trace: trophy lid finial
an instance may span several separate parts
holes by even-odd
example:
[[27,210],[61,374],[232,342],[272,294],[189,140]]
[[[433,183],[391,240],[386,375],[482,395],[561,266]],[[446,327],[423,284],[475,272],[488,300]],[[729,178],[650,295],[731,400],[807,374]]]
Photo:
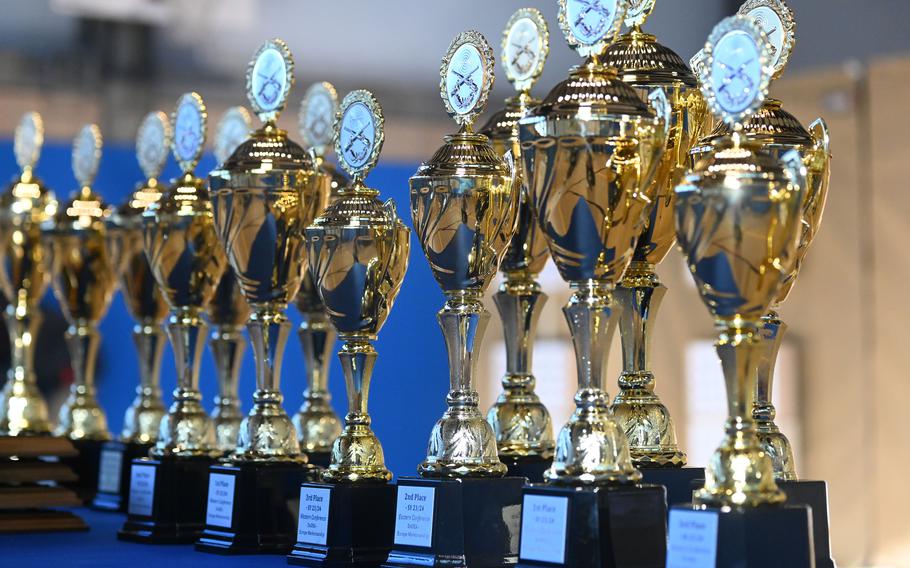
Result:
[[520,8],[510,17],[503,31],[501,62],[507,78],[517,91],[529,91],[542,73],[549,50],[549,30],[545,19],[539,10],[532,8]]
[[252,128],[252,119],[248,110],[241,106],[235,106],[228,109],[221,118],[216,128],[214,143],[214,153],[218,163],[222,164],[227,160],[240,144],[248,138]]
[[475,118],[483,112],[494,81],[494,56],[492,48],[482,34],[472,30],[460,33],[454,38],[441,62],[440,73],[440,93],[449,114],[458,124],[469,129]]
[[263,43],[256,52],[249,64],[246,77],[247,96],[253,110],[263,122],[275,121],[284,109],[290,89],[294,82],[294,61],[288,46],[283,40],[276,38]]
[[624,19],[624,24],[630,28],[640,28],[645,22],[655,7],[656,0],[629,0],[629,4]]
[[611,43],[618,37],[625,15],[629,7],[629,0],[559,0],[558,22],[570,47],[583,57],[595,56],[600,54]]
[[766,35],[752,18],[737,15],[726,18],[715,26],[704,48],[705,60],[702,67],[701,88],[709,109],[719,118],[735,130],[739,130],[745,120],[760,108],[766,97],[773,69],[770,64],[771,56]]
[[169,151],[172,143],[173,133],[170,122],[166,114],[161,111],[154,111],[147,114],[141,123],[136,135],[136,156],[144,175],[148,179],[154,179],[158,177],[166,164]]
[[363,179],[376,164],[384,141],[384,116],[379,102],[371,92],[366,90],[355,90],[345,96],[336,115],[334,126],[334,148],[342,167],[356,182]]
[[193,91],[182,95],[179,99],[172,117],[173,128],[173,136],[172,147],[173,153],[183,173],[191,173],[197,165],[202,153],[207,131],[207,112],[205,104],[201,96]]
[[747,0],[738,10],[737,15],[752,17],[766,35],[770,53],[770,64],[773,69],[772,79],[776,79],[781,76],[786,66],[795,43],[796,20],[793,13],[784,0]]
[[94,124],[85,124],[73,141],[72,154],[72,168],[75,176],[81,187],[90,187],[93,183],[97,174],[102,151],[103,141],[99,127]]
[[319,82],[310,86],[306,92],[300,106],[298,121],[299,132],[305,145],[313,149],[317,156],[323,156],[327,148],[333,144],[335,116],[339,107],[337,91],[330,82]]
[[15,130],[14,141],[14,152],[18,166],[22,171],[33,169],[37,163],[39,158],[44,139],[44,132],[43,121],[40,114],[36,112],[27,112],[21,118]]

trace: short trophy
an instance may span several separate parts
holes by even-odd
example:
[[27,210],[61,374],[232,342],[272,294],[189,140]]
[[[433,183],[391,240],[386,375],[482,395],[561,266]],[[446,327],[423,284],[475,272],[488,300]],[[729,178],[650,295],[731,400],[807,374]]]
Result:
[[493,84],[494,53],[484,37],[476,31],[466,31],[455,37],[442,61],[439,89],[449,115],[461,126],[458,133],[446,136],[444,145],[410,178],[411,213],[416,236],[447,301],[436,316],[444,335],[449,363],[450,389],[446,398],[447,409],[431,431],[426,460],[417,467],[420,477],[399,479],[393,548],[386,566],[500,566],[516,562],[521,492],[525,477],[505,477],[508,467],[499,460],[494,432],[479,410],[474,380],[478,352],[489,317],[481,297],[491,282],[515,232],[520,202],[520,191],[510,153],[504,161],[485,136],[472,131],[473,120],[483,111]]
[[86,504],[91,502],[97,489],[102,444],[111,439],[105,414],[96,400],[95,365],[100,339],[98,324],[109,308],[117,283],[116,264],[107,233],[106,219],[110,213],[109,207],[92,188],[101,156],[102,140],[100,131],[96,125],[90,124],[83,127],[73,141],[72,166],[79,188],[68,201],[60,205],[55,216],[42,226],[51,244],[50,264],[53,290],[69,326],[65,335],[73,370],[73,381],[69,395],[60,408],[55,435],[69,438],[80,452],[78,457],[67,461],[80,479],[72,486]]
[[15,157],[21,171],[0,197],[0,287],[7,301],[5,320],[10,339],[11,364],[6,381],[0,393],[0,436],[23,436],[50,434],[51,428],[47,406],[38,388],[34,364],[34,349],[41,321],[40,302],[50,281],[48,261],[49,245],[41,232],[41,225],[56,213],[57,203],[53,193],[34,173],[39,158],[43,141],[43,123],[39,113],[29,112],[22,117],[15,131],[14,144]]
[[411,232],[398,218],[394,201],[380,202],[378,190],[367,187],[363,180],[377,163],[384,137],[384,119],[380,105],[371,92],[360,90],[349,93],[341,103],[334,142],[341,166],[353,177],[349,186],[339,188],[338,197],[306,231],[307,255],[312,279],[343,343],[339,356],[346,379],[348,410],[343,431],[334,442],[330,464],[322,476],[323,483],[311,483],[301,486],[297,543],[288,558],[289,563],[310,566],[351,566],[378,565],[385,561],[391,548],[396,506],[396,487],[389,482],[393,474],[385,467],[383,448],[371,428],[368,404],[372,375],[377,356],[373,343],[391,310],[407,271]]
[[160,389],[160,367],[164,344],[163,321],[167,314],[167,303],[152,274],[143,246],[142,216],[146,209],[162,197],[162,185],[158,178],[167,161],[172,138],[171,126],[167,115],[159,110],[147,114],[140,125],[136,140],[136,155],[145,178],[118,208],[112,212],[108,222],[110,247],[114,255],[120,286],[127,309],[135,322],[132,333],[139,363],[138,383],[134,400],[126,410],[119,439],[106,442],[101,449],[97,492],[92,507],[103,510],[126,512],[131,464],[134,459],[145,457],[158,438],[160,423],[166,412]]
[[670,512],[668,566],[697,559],[700,566],[815,566],[809,507],[799,504],[785,504],[786,495],[775,483],[772,458],[764,451],[752,414],[758,368],[763,361],[762,320],[796,265],[807,171],[798,150],[774,153],[744,135],[743,124],[763,103],[773,71],[769,39],[751,17],[733,16],[718,23],[706,43],[701,89],[710,110],[729,127],[730,134],[716,138],[677,186],[676,224],[678,240],[703,301],[713,317],[719,334],[715,344],[724,374],[728,405],[723,441],[706,466],[704,486],[693,494],[693,504],[675,505]]
[[[534,391],[536,380],[531,368],[537,321],[547,297],[535,278],[547,262],[546,244],[541,234],[519,169],[521,200],[518,217],[518,226],[500,266],[504,279],[494,299],[502,321],[506,351],[506,372],[502,379],[503,392],[488,413],[487,419],[494,431],[500,460],[509,468],[510,474],[539,482],[552,460],[555,445],[549,412]],[[518,120],[539,101],[530,96],[529,91],[540,75],[549,49],[549,31],[543,15],[534,8],[521,8],[512,15],[503,32],[501,62],[507,77],[519,93],[505,101],[505,108],[492,115],[480,132],[487,136],[497,153],[504,156],[510,149],[516,161],[521,164],[518,136]]]
[[686,453],[679,448],[674,424],[669,412],[655,392],[655,378],[649,364],[656,313],[667,291],[654,269],[672,248],[676,238],[673,215],[675,206],[674,188],[684,174],[690,148],[705,132],[707,110],[693,74],[681,58],[673,51],[657,42],[655,36],[642,32],[642,26],[654,7],[656,0],[644,0],[630,4],[624,23],[630,30],[607,48],[603,58],[604,64],[619,70],[619,76],[645,99],[659,89],[666,95],[671,111],[670,131],[662,158],[658,164],[652,183],[653,204],[629,265],[614,293],[622,349],[623,371],[619,379],[619,391],[612,403],[612,410],[628,439],[633,464],[641,469],[644,481],[664,485],[667,489],[669,503],[690,502],[694,481],[703,479],[703,468],[686,468]]
[[[764,150],[778,158],[791,149],[798,151],[806,168],[807,188],[802,207],[802,220],[795,262],[792,272],[785,277],[784,285],[764,316],[760,337],[763,347],[763,357],[757,371],[756,390],[752,413],[764,451],[772,460],[775,477],[790,502],[810,505],[812,513],[816,563],[820,567],[833,567],[828,526],[827,485],[823,480],[798,480],[790,441],[774,422],[776,412],[771,400],[775,361],[787,326],[779,317],[776,310],[787,297],[795,281],[805,255],[820,226],[828,188],[830,157],[827,127],[823,119],[816,119],[807,130],[795,117],[783,109],[780,101],[768,98],[742,125],[743,138],[760,143]],[[795,17],[783,0],[754,0],[743,4],[738,14],[753,17],[758,26],[766,32],[771,50],[772,80],[782,75],[795,41]],[[699,143],[692,153],[694,159],[699,159],[703,153],[710,152],[714,141],[730,133],[730,127],[721,121],[711,136]]]
[[195,545],[197,550],[226,554],[255,552],[286,554],[296,542],[297,506],[301,483],[317,478],[319,469],[307,463],[307,455],[301,452],[294,425],[282,405],[280,382],[283,354],[291,325],[284,312],[298,290],[306,260],[303,230],[325,206],[326,195],[322,191],[311,157],[276,125],[294,80],[294,66],[290,51],[284,41],[277,39],[262,43],[247,69],[247,95],[254,112],[263,123],[209,177],[218,235],[225,248],[230,266],[251,309],[247,325],[256,364],[256,385],[252,408],[241,424],[236,449],[210,469],[205,531]]
[[[226,454],[233,451],[237,445],[239,430],[243,418],[238,393],[240,369],[246,345],[243,330],[249,315],[249,307],[240,290],[239,284],[232,271],[226,270],[208,307],[207,314],[213,329],[209,342],[215,365],[218,391],[212,416],[215,431],[216,447]],[[248,138],[251,131],[252,119],[245,107],[237,106],[227,110],[216,128],[214,147],[215,158],[218,164],[223,164],[238,146]]]
[[172,119],[173,153],[182,173],[155,203],[143,212],[144,248],[155,280],[164,295],[171,312],[166,327],[176,363],[177,382],[171,407],[161,421],[158,438],[148,457],[132,462],[127,520],[118,534],[119,539],[152,543],[184,543],[196,541],[204,525],[209,467],[220,454],[215,444],[213,422],[201,404],[202,397],[199,387],[199,369],[208,326],[202,317],[228,265],[216,232],[211,203],[204,181],[194,175],[206,138],[207,112],[203,99],[192,91],[179,97]]
[[[323,305],[309,271],[304,274],[295,302],[302,319],[298,331],[303,352],[306,377],[306,388],[303,394],[303,403],[293,418],[301,448],[308,456],[311,463],[321,466],[329,466],[333,442],[341,432],[341,423],[331,404],[331,395],[328,387],[329,363],[335,343],[336,333]],[[325,151],[332,145],[335,115],[338,109],[337,92],[332,84],[325,82],[312,84],[306,92],[299,111],[299,133],[305,145],[313,154],[320,181],[331,202],[338,196],[340,189],[348,185],[347,178],[335,166],[325,159]]]
[[553,465],[543,474],[547,485],[531,485],[524,491],[519,564],[527,566],[547,565],[574,566],[582,564],[664,566],[666,546],[666,507],[664,487],[657,485],[638,485],[641,475],[632,462],[627,436],[610,407],[606,387],[607,354],[618,319],[613,293],[634,256],[635,246],[648,220],[657,188],[652,182],[666,147],[671,108],[663,89],[655,87],[646,102],[637,90],[619,78],[619,71],[603,62],[605,48],[617,37],[629,2],[563,0],[559,2],[559,24],[570,46],[587,59],[519,121],[519,133],[529,193],[552,258],[573,293],[563,310],[573,339],[577,370],[576,410],[558,434]]

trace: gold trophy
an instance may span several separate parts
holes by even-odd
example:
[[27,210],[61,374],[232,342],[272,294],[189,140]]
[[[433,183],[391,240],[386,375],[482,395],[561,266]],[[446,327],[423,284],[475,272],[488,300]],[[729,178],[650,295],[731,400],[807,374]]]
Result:
[[[249,315],[249,308],[232,271],[226,269],[207,310],[209,321],[214,327],[209,342],[215,363],[218,391],[212,416],[217,448],[225,453],[232,452],[237,446],[238,435],[243,416],[238,395],[239,375],[246,344],[243,330]],[[252,119],[245,107],[237,106],[227,110],[216,128],[214,147],[215,158],[218,164],[223,164],[238,146],[248,138],[252,128]]]
[[[341,432],[341,423],[331,404],[331,395],[328,388],[329,362],[335,342],[336,334],[308,270],[303,276],[296,298],[296,306],[301,315],[301,322],[298,332],[303,352],[307,386],[303,394],[304,400],[301,407],[293,418],[301,447],[307,454],[311,463],[322,466],[328,466],[334,441]],[[332,145],[335,115],[338,109],[337,95],[334,86],[326,82],[312,84],[306,92],[299,111],[299,132],[304,143],[312,151],[323,192],[329,195],[330,202],[337,198],[340,189],[348,185],[347,178],[329,162],[325,158],[326,149]]]
[[[713,30],[706,45],[701,89],[711,112],[730,127],[731,134],[717,138],[676,188],[677,198],[676,218],[679,243],[703,301],[714,318],[719,337],[715,345],[723,369],[728,401],[728,414],[723,441],[706,466],[704,487],[693,493],[693,505],[683,505],[671,510],[669,565],[683,556],[696,526],[703,532],[702,541],[716,543],[718,559],[724,559],[724,565],[776,566],[782,556],[793,566],[814,566],[809,510],[804,506],[779,506],[787,499],[774,480],[772,460],[763,450],[752,415],[757,370],[763,356],[760,320],[782,289],[796,262],[802,205],[806,192],[806,170],[798,151],[792,150],[776,155],[744,136],[743,123],[762,106],[773,71],[768,37],[749,17],[735,16],[722,20]],[[734,523],[743,539],[719,538]]]
[[[686,455],[677,444],[675,428],[669,412],[654,391],[655,379],[649,366],[651,343],[656,313],[667,290],[656,274],[655,267],[666,256],[676,239],[673,215],[675,204],[674,188],[684,173],[688,150],[704,133],[707,111],[693,74],[676,53],[657,42],[655,36],[643,32],[641,28],[654,7],[656,0],[642,0],[630,6],[624,22],[631,30],[607,48],[603,58],[604,64],[618,69],[621,78],[645,99],[659,88],[665,94],[671,107],[670,131],[662,159],[658,164],[650,192],[654,202],[632,257],[632,261],[615,291],[623,358],[623,371],[619,379],[620,389],[612,404],[612,409],[628,439],[633,464],[642,468],[680,468],[686,464]],[[680,497],[670,496],[670,502],[691,500],[691,479],[704,476],[700,468],[686,470]],[[655,472],[655,482],[664,480],[665,472]]]
[[[576,410],[558,435],[553,465],[543,475],[549,486],[529,487],[523,493],[521,563],[549,562],[569,565],[606,562],[606,555],[634,555],[642,564],[661,563],[665,549],[666,502],[663,488],[655,485],[635,486],[642,476],[632,463],[627,436],[610,408],[605,386],[607,355],[617,321],[613,292],[632,260],[638,239],[646,225],[659,187],[652,182],[666,148],[672,110],[664,90],[654,86],[646,100],[606,62],[605,52],[618,34],[628,7],[628,1],[588,0],[560,0],[559,24],[570,46],[587,60],[572,69],[568,78],[554,87],[543,101],[519,121],[519,134],[528,187],[543,235],[562,278],[568,283],[573,294],[563,309],[574,343],[577,371]],[[540,538],[554,529],[552,523],[566,523],[567,509],[545,516],[531,514],[548,498],[563,502],[585,520],[581,528],[565,532],[563,549],[549,546]],[[634,522],[639,528],[633,538],[620,538],[606,528]],[[643,515],[633,520],[629,516],[630,501]]]
[[116,286],[116,264],[107,234],[106,219],[110,213],[109,207],[92,188],[101,156],[102,140],[100,131],[95,124],[84,125],[74,140],[72,152],[72,168],[80,187],[67,202],[61,204],[55,216],[44,224],[44,230],[51,243],[50,263],[53,289],[69,326],[65,335],[75,378],[69,394],[60,409],[55,434],[73,441],[81,455],[71,462],[79,480],[75,489],[85,501],[91,501],[97,488],[102,443],[111,439],[105,414],[97,402],[95,384],[95,366],[100,337],[97,327],[109,308]]
[[[331,563],[335,561],[379,564],[385,560],[391,547],[396,491],[388,482],[393,475],[385,466],[382,446],[372,430],[368,407],[368,399],[377,353],[372,344],[386,320],[401,287],[408,264],[410,230],[398,218],[393,200],[381,203],[378,190],[367,187],[363,181],[377,162],[384,138],[384,118],[378,101],[370,91],[358,90],[348,94],[341,103],[334,140],[336,152],[342,167],[353,177],[350,186],[340,188],[337,199],[306,231],[309,271],[328,313],[343,342],[339,356],[346,379],[348,406],[344,430],[334,442],[330,463],[323,475],[324,484],[304,484],[301,488],[301,505],[297,543],[288,558],[293,562]],[[306,530],[312,520],[324,513],[329,514],[325,533],[318,536]],[[303,504],[319,503],[319,512],[312,512]],[[321,494],[327,496],[327,502],[316,501]]]
[[[546,243],[540,234],[525,187],[521,187],[521,201],[518,217],[518,226],[500,266],[504,279],[494,299],[502,321],[506,348],[506,372],[502,379],[503,392],[488,413],[487,419],[493,429],[500,458],[512,474],[539,481],[552,458],[555,445],[549,413],[534,391],[536,379],[531,371],[534,338],[538,319],[547,297],[536,280],[547,259]],[[539,101],[531,97],[529,91],[542,72],[549,48],[549,31],[543,15],[534,8],[521,8],[511,16],[503,32],[501,62],[507,77],[519,93],[505,101],[505,108],[492,115],[480,132],[488,137],[497,154],[504,156],[509,150],[520,164],[520,150],[518,138],[518,120]],[[517,177],[522,186],[523,178]]]
[[131,460],[146,456],[157,439],[161,420],[166,413],[160,390],[160,367],[164,344],[163,321],[167,314],[167,304],[153,276],[143,247],[142,216],[146,209],[162,197],[162,189],[159,177],[166,163],[172,139],[172,129],[167,115],[160,111],[147,113],[140,125],[136,139],[136,154],[145,179],[110,216],[108,235],[125,304],[135,323],[132,334],[139,361],[139,382],[134,400],[126,410],[119,440],[106,443],[102,448],[99,469],[98,492],[92,504],[95,508],[126,512]]
[[284,41],[277,39],[262,43],[247,69],[247,94],[254,113],[263,122],[209,178],[218,232],[232,270],[252,311],[247,324],[256,363],[256,387],[252,408],[241,424],[236,450],[224,458],[224,464],[211,467],[205,531],[196,546],[199,550],[227,553],[259,551],[287,552],[296,541],[296,507],[300,484],[317,473],[300,449],[295,428],[283,407],[280,380],[283,352],[291,326],[284,312],[299,288],[306,257],[302,232],[324,206],[326,199],[310,156],[276,125],[294,80],[294,66],[290,51]]
[[0,435],[11,436],[41,434],[48,434],[51,429],[46,403],[39,392],[34,367],[34,349],[41,318],[39,303],[49,283],[49,245],[41,233],[41,225],[56,213],[57,203],[52,192],[34,174],[43,142],[43,123],[39,113],[29,112],[22,117],[15,131],[14,147],[16,160],[21,172],[0,197],[0,285],[8,303],[4,314],[11,344],[11,364],[7,379],[0,394]]
[[135,460],[132,465],[127,521],[119,533],[121,539],[152,543],[193,542],[200,534],[205,516],[208,467],[220,453],[215,444],[213,422],[202,406],[199,388],[199,369],[207,328],[203,315],[227,266],[225,255],[216,233],[211,202],[203,180],[193,175],[206,139],[207,111],[201,95],[190,91],[179,98],[172,119],[173,153],[182,172],[157,202],[149,206],[144,213],[144,246],[153,275],[171,310],[166,327],[175,358],[177,379],[173,403],[160,425],[158,440],[148,459]]
[[[509,514],[518,508],[524,478],[504,477],[508,469],[498,458],[495,434],[479,410],[474,376],[478,352],[489,317],[481,297],[495,275],[515,232],[521,200],[511,153],[503,160],[484,135],[472,132],[472,123],[485,107],[493,82],[494,53],[485,38],[477,31],[466,31],[455,37],[441,63],[439,90],[448,113],[460,127],[459,132],[445,137],[445,143],[410,179],[411,212],[415,232],[434,275],[447,300],[436,316],[445,337],[451,386],[446,398],[447,408],[432,430],[425,461],[417,467],[422,479],[400,479],[394,543],[387,565],[406,566],[451,554],[463,557],[466,566],[479,562],[475,541],[485,543],[488,561],[515,562],[517,550],[518,519]],[[436,504],[426,524],[408,520],[417,512],[409,507],[432,499]],[[458,531],[463,526],[463,538],[426,537],[441,532]],[[483,531],[475,520],[482,510],[497,523],[483,523]],[[420,547],[420,552],[398,546]]]

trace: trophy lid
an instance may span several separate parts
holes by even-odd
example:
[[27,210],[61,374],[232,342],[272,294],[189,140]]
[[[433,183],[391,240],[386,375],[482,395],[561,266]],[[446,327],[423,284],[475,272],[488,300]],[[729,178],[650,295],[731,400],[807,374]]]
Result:
[[42,217],[53,215],[56,211],[57,204],[52,191],[43,184],[34,174],[34,169],[39,159],[44,137],[43,120],[38,112],[27,112],[21,118],[16,128],[14,138],[14,153],[21,173],[13,179],[6,192],[0,195],[0,217],[36,216],[39,223]]
[[115,227],[138,227],[141,222],[142,213],[152,204],[158,201],[162,195],[162,189],[158,178],[166,163],[172,142],[173,134],[171,125],[166,114],[161,111],[152,111],[145,116],[138,129],[136,139],[136,156],[146,180],[138,185],[135,191],[126,198],[122,204],[113,211],[109,222]]
[[781,76],[786,66],[795,43],[796,22],[792,11],[783,0],[748,0],[738,9],[738,15],[751,17],[762,31],[766,34],[768,47],[770,51],[770,64],[773,69],[772,79],[776,79]]
[[227,160],[240,144],[248,138],[252,129],[252,118],[249,112],[243,106],[235,106],[228,109],[221,118],[216,128],[214,144],[214,154],[219,165]]
[[298,118],[298,129],[305,146],[312,148],[318,157],[323,157],[327,149],[333,144],[335,116],[339,107],[337,91],[330,82],[317,82],[308,88],[301,102]]
[[72,153],[72,170],[81,188],[60,206],[54,218],[45,224],[44,229],[48,232],[58,234],[101,229],[110,212],[105,202],[91,187],[97,174],[102,151],[103,142],[100,130],[96,124],[86,124],[74,139]]
[[[764,145],[812,146],[815,142],[811,135],[799,121],[791,114],[783,109],[779,100],[770,98],[765,100],[761,108],[744,121],[742,127],[742,133],[747,139],[756,141]],[[701,144],[710,143],[719,137],[728,136],[732,131],[727,123],[719,122],[708,138],[702,141]]]

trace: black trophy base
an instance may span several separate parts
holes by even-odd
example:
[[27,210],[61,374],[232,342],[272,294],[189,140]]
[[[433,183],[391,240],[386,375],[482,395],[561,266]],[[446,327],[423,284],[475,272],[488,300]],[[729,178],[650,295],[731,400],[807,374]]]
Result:
[[564,487],[541,485],[532,485],[525,488],[522,511],[522,527],[519,566],[598,566],[606,568],[664,568],[666,560],[666,495],[664,486],[649,484],[608,487]]
[[126,513],[132,460],[148,456],[149,451],[153,445],[133,442],[110,441],[104,443],[101,449],[99,460],[99,470],[97,492],[91,504],[92,508],[97,510]]
[[704,468],[688,467],[681,468],[640,468],[643,483],[662,485],[666,488],[668,506],[679,504],[691,503],[693,498],[693,491],[701,488],[704,484]]
[[331,462],[331,451],[327,452],[307,452],[308,462],[313,465],[323,468],[328,468]]
[[62,484],[75,492],[84,505],[91,504],[97,490],[99,475],[99,462],[103,445],[108,442],[101,440],[71,440],[78,452],[77,456],[62,458],[62,462],[73,470],[78,479],[72,482]]
[[812,528],[814,543],[815,563],[816,568],[835,568],[836,566],[831,554],[829,527],[828,500],[827,485],[825,481],[799,480],[797,481],[777,481],[778,486],[787,494],[787,503],[793,505],[807,505],[811,508]]
[[198,551],[220,554],[287,554],[296,542],[299,494],[301,485],[317,478],[321,469],[310,464],[279,462],[251,462],[236,464],[214,465],[210,467],[204,529],[195,546]]
[[746,509],[695,508],[690,504],[674,506],[670,513],[669,542],[667,568],[683,568],[693,566],[708,568],[725,568],[733,566],[740,568],[811,568],[815,566],[811,530],[811,519],[808,507],[800,505],[769,506]]
[[133,460],[131,467],[131,478],[128,495],[127,519],[117,536],[120,540],[159,544],[178,544],[192,543],[199,538],[205,523],[208,470],[215,460],[208,458],[181,458],[170,457],[157,459],[145,458]]
[[543,478],[544,472],[552,465],[552,456],[548,458],[540,456],[517,456],[499,455],[500,461],[508,467],[508,476],[527,478],[530,483],[538,483],[543,482]]
[[396,486],[389,484],[330,484],[315,483],[302,485],[296,544],[287,558],[288,564],[316,567],[338,567],[355,568],[377,566],[386,560],[392,547],[396,505]]
[[484,568],[514,566],[517,560],[521,510],[521,497],[525,479],[521,477],[498,478],[431,479],[403,478],[398,481],[393,548],[384,566],[393,567],[432,566]]

